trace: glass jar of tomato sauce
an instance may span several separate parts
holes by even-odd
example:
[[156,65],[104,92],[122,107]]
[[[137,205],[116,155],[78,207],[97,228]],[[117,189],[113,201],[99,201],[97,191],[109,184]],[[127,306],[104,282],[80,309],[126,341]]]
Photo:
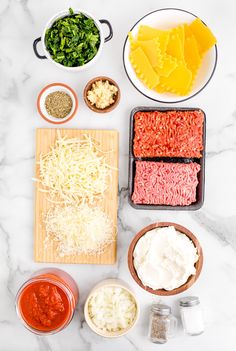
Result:
[[67,273],[60,269],[52,268],[47,268],[35,272],[21,287],[18,292],[16,298],[16,311],[24,326],[32,332],[39,335],[53,334],[58,332],[65,328],[69,324],[72,319],[79,296],[78,288],[72,277]]

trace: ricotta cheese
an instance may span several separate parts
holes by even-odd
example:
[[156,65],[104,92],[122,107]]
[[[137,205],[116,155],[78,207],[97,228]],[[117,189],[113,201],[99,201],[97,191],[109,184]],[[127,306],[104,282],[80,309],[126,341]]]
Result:
[[137,243],[133,254],[134,264],[137,274],[145,287],[147,286],[155,290],[158,289],[172,290],[184,284],[190,276],[196,274],[195,264],[198,260],[197,250],[192,241],[184,234],[177,231],[172,225],[168,227],[156,228],[143,235]]

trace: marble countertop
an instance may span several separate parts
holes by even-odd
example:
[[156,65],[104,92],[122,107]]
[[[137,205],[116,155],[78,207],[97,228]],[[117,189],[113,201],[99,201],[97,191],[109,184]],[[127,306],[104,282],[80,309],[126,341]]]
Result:
[[[0,351],[108,351],[167,350],[195,351],[200,350],[235,351],[236,313],[236,169],[236,102],[235,98],[236,84],[236,48],[233,38],[235,31],[235,6],[233,0],[168,0],[147,0],[143,1],[127,0],[79,0],[0,0],[0,7],[0,279]],[[50,127],[36,112],[36,98],[40,88],[53,81],[66,82],[79,93],[79,113],[66,127],[118,129],[120,133],[119,212],[118,260],[115,266],[56,265],[72,275],[80,287],[81,297],[78,310],[71,324],[59,334],[48,337],[37,337],[26,330],[17,319],[14,304],[15,295],[20,285],[36,270],[47,265],[34,263],[33,257],[34,209],[34,185],[31,179],[34,175],[35,129],[39,127]],[[205,204],[198,212],[148,211],[137,211],[128,204],[127,198],[129,113],[137,105],[158,106],[136,91],[126,77],[122,63],[122,46],[129,28],[143,15],[155,9],[163,7],[180,7],[196,14],[208,23],[218,38],[219,62],[214,78],[204,91],[193,99],[177,106],[201,107],[207,114],[207,147]],[[179,297],[193,294],[200,297],[205,314],[206,332],[199,337],[186,337],[180,328],[176,337],[163,346],[151,344],[147,338],[148,312],[154,297],[139,288],[132,279],[128,271],[126,258],[128,246],[135,233],[143,227],[157,220],[173,221],[186,226],[196,234],[202,245],[205,259],[202,274],[194,286],[180,296],[164,297],[162,301],[172,306],[174,314],[179,315],[177,303]],[[107,18],[113,23],[114,35],[112,41],[106,43],[98,64],[86,72],[69,74],[59,69],[49,62],[39,60],[33,55],[32,41],[40,35],[45,24],[52,15],[68,6],[84,8],[99,18]],[[95,283],[107,277],[119,277],[128,282],[134,290],[141,304],[141,317],[135,329],[126,336],[115,340],[107,340],[93,334],[84,321],[82,311],[85,298]],[[118,108],[106,116],[100,116],[88,110],[83,101],[82,92],[87,81],[94,76],[104,74],[112,77],[121,85],[122,99]]]

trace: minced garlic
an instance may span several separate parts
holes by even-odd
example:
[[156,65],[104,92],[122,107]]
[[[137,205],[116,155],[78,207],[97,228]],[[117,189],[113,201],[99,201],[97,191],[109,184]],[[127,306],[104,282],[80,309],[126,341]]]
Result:
[[91,105],[95,105],[95,107],[99,109],[103,109],[111,105],[115,102],[115,97],[118,91],[117,87],[109,82],[108,80],[105,81],[99,80],[95,82],[92,85],[91,89],[88,91],[87,96],[88,100],[90,101]]

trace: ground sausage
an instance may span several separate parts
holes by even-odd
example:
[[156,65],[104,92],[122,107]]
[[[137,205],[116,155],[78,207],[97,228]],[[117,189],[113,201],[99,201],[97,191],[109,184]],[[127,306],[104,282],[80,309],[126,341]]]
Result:
[[143,204],[179,206],[185,206],[195,202],[196,200],[196,190],[198,183],[197,175],[200,170],[200,166],[197,162],[185,163],[172,163],[160,162],[136,161],[136,169],[134,181],[134,191],[132,197],[132,201],[136,204]]
[[162,112],[158,111],[150,112],[137,112],[134,117],[134,139],[133,150],[135,157],[171,157],[200,158],[202,157],[203,143],[203,128],[204,116],[202,112],[198,110],[194,111],[172,111]]

